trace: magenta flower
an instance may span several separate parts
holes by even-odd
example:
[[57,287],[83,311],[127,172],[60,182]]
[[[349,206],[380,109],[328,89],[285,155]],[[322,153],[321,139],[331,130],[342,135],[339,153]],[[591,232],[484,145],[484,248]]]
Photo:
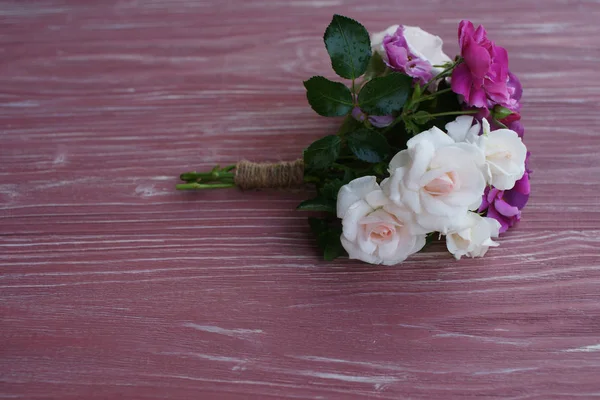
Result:
[[454,92],[463,96],[467,105],[485,109],[496,104],[507,105],[510,99],[508,84],[509,76],[507,51],[503,48],[496,45],[487,38],[487,34],[482,25],[475,30],[471,21],[462,20],[459,26],[459,42],[461,49],[461,55],[464,60],[453,72],[451,85]]
[[387,57],[386,64],[393,70],[401,72],[418,80],[421,84],[425,84],[433,77],[432,66],[428,61],[420,58],[408,49],[409,47],[403,32],[403,28],[401,25],[392,36],[388,35],[383,39],[383,44]]
[[517,181],[512,189],[504,191],[493,188],[487,187],[483,196],[483,200],[478,212],[483,212],[487,210],[487,217],[495,219],[501,224],[500,233],[504,232],[514,225],[516,222],[520,221],[521,215],[521,211],[527,203],[530,195],[529,170],[527,170],[523,177]]

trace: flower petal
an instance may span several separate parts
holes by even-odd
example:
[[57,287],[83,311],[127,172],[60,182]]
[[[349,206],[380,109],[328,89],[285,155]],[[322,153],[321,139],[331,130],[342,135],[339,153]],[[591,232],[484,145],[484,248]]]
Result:
[[367,194],[365,201],[374,209],[378,209],[377,208],[383,207],[388,204],[390,204],[390,200],[389,199],[384,193],[382,190],[375,190]]
[[518,208],[511,205],[506,202],[502,199],[499,199],[494,202],[494,208],[501,214],[506,217],[512,217],[520,214],[520,212]]
[[343,235],[349,240],[354,242],[357,238],[359,229],[359,222],[362,218],[368,214],[373,211],[372,207],[363,200],[359,200],[358,202],[354,203],[349,207],[342,220]]
[[372,254],[367,254],[361,251],[358,245],[347,239],[342,235],[340,239],[342,245],[347,252],[350,259],[356,259],[372,264],[381,264],[381,260],[376,256]]
[[398,168],[400,168],[410,164],[411,160],[411,157],[408,151],[409,150],[403,150],[399,152],[398,152],[391,160],[389,164],[388,171],[391,173]]
[[340,189],[338,193],[336,210],[338,218],[343,219],[349,208],[355,203],[366,198],[367,195],[372,192],[380,189],[375,176],[363,176],[365,177],[358,178],[343,186]]
[[491,57],[487,49],[481,46],[471,38],[467,37],[464,42],[464,46],[462,46],[462,54],[472,76],[480,79],[484,79],[491,65]]
[[467,65],[463,64],[459,64],[455,69],[452,74],[451,81],[451,85],[452,91],[456,93],[464,96],[468,104],[470,103],[468,98],[470,95],[471,89],[473,82],[471,74]]
[[[473,122],[474,118],[472,116],[464,115],[458,117],[453,121],[447,124],[446,124],[445,128],[451,138],[456,142],[463,142],[467,141],[468,135],[470,133],[473,126]],[[479,129],[479,125],[477,122],[477,132]]]

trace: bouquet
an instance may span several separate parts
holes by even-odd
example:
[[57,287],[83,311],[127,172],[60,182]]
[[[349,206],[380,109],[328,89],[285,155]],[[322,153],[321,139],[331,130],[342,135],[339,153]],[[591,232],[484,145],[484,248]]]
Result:
[[218,166],[205,173],[190,172],[180,175],[184,183],[176,187],[181,190],[239,187],[243,189],[294,186],[307,183],[316,186],[316,196],[301,202],[297,209],[324,213],[322,218],[311,217],[308,222],[327,261],[344,255],[373,264],[395,265],[423,249],[430,239],[445,237],[448,251],[456,258],[484,256],[489,248],[499,244],[493,240],[519,221],[530,192],[527,148],[522,141],[524,129],[520,121],[522,85],[509,68],[507,51],[490,40],[483,26],[476,28],[470,21],[462,21],[458,28],[460,54],[453,59],[444,53],[442,39],[417,27],[396,25],[371,36],[358,21],[336,14],[323,35],[334,72],[345,82],[336,82],[317,75],[304,82],[308,102],[315,112],[324,117],[344,117],[339,130],[316,141],[306,148],[300,160],[271,164],[254,163],[244,160],[224,168]]

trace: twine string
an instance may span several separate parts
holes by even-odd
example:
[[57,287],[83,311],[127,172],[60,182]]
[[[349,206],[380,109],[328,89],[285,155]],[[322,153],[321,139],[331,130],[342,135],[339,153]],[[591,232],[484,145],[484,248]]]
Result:
[[265,163],[255,163],[247,160],[243,160],[237,163],[235,175],[235,184],[243,190],[262,188],[285,188],[299,186],[303,185],[304,166],[302,158],[291,162]]

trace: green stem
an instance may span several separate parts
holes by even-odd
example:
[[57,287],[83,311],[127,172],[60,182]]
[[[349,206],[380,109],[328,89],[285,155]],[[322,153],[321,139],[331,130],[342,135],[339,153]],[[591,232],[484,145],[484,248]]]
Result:
[[180,175],[180,179],[187,182],[196,182],[204,180],[219,180],[222,178],[233,178],[236,174],[229,172],[214,171],[212,172],[199,173],[195,172],[188,172]]
[[464,111],[458,111],[446,112],[434,114],[430,114],[429,117],[434,118],[443,116],[462,115],[476,114],[476,113],[480,112],[476,110],[466,110]]
[[176,185],[176,190],[200,190],[209,189],[230,188],[235,187],[235,183],[216,183],[210,184],[190,183],[180,184]]
[[433,83],[439,79],[450,75],[451,72],[459,65],[463,62],[463,58],[460,58],[451,65],[445,69],[440,73],[428,81],[423,87],[423,92]]
[[415,101],[412,102],[412,104],[414,104],[433,99],[437,96],[441,94],[447,93],[452,91],[451,87],[446,89],[440,90],[433,93],[429,95],[420,97]]
[[209,172],[187,172],[180,175],[180,179],[187,183],[177,185],[176,190],[194,190],[211,189],[235,187],[235,172],[230,172],[237,167],[235,164],[221,168],[217,165]]

